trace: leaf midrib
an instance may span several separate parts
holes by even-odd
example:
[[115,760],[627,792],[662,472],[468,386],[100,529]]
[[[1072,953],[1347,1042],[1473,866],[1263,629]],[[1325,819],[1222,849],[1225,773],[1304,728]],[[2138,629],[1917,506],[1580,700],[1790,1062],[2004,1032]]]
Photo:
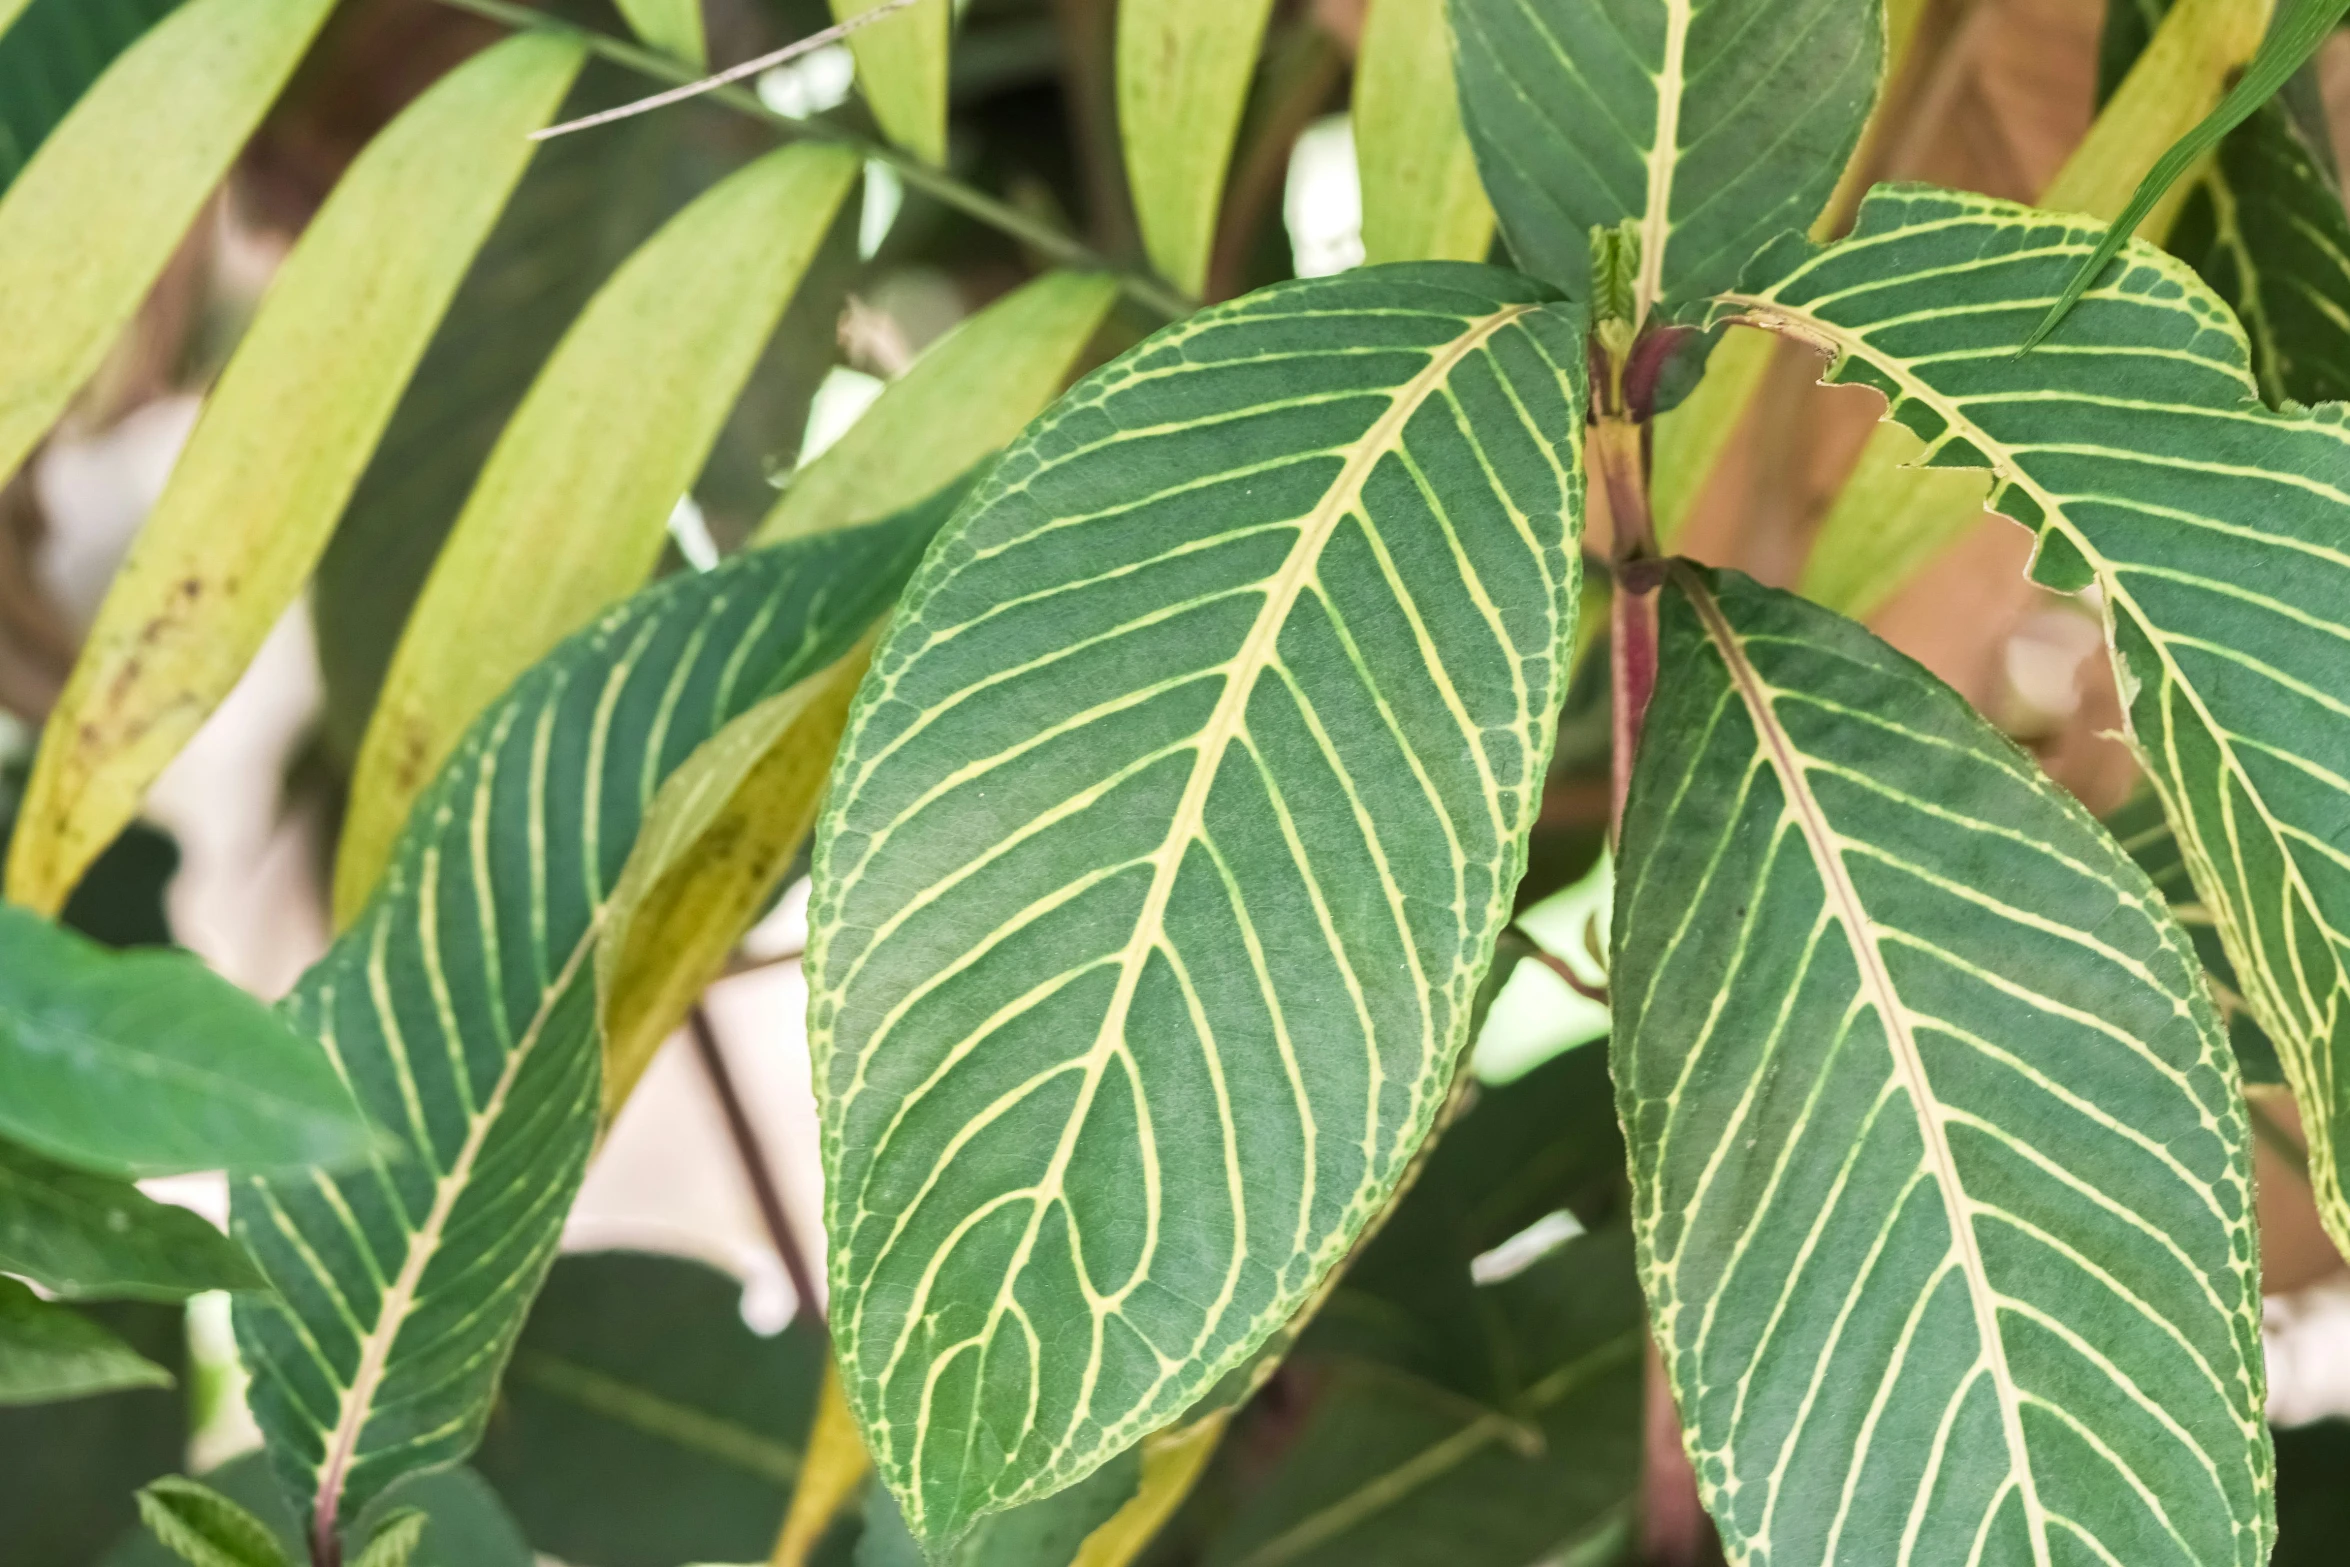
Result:
[[1633,323],[1636,328],[1644,322],[1661,294],[1665,251],[1671,231],[1670,204],[1679,158],[1679,119],[1686,88],[1686,46],[1693,19],[1693,0],[1666,0],[1665,54],[1657,81],[1656,137],[1648,153],[1647,207],[1640,225],[1642,248],[1636,283]]
[[1767,752],[1856,963],[1861,984],[1880,1016],[1889,1048],[1909,1098],[1947,1222],[1977,1328],[1982,1362],[1991,1379],[2014,1481],[2024,1502],[2036,1567],[2050,1567],[2048,1522],[2021,1429],[2021,1394],[2007,1361],[1998,1319],[1999,1299],[1990,1283],[1944,1124],[1933,1108],[1938,1101],[1925,1070],[1908,1010],[1901,1000],[1840,847],[1840,837],[1830,827],[1793,742],[1777,718],[1770,687],[1762,679],[1706,586],[1686,567],[1675,568],[1674,584],[1687,596],[1721,658]]

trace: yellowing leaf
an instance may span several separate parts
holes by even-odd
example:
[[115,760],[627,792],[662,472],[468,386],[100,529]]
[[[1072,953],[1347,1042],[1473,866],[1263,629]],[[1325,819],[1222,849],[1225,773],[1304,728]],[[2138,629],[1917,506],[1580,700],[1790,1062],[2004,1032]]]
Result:
[[754,542],[765,543],[875,520],[921,499],[1003,446],[1056,396],[1117,295],[1116,283],[1105,275],[1056,272],[1036,280],[957,326],[894,381],[849,432],[798,475],[762,525]]
[[[952,16],[949,0],[918,0],[901,12],[857,31],[850,40],[863,95],[885,133],[894,141],[933,165],[945,162]],[[831,0],[832,15],[844,22],[884,4],[888,0]]]
[[101,362],[315,34],[334,0],[192,0],[123,55],[58,127],[0,200],[0,417],[0,481],[12,474]]
[[1482,187],[1461,118],[1453,70],[1445,0],[1372,0],[1356,65],[1352,115],[1362,190],[1363,237],[1367,262],[1486,259],[1497,220]]
[[700,0],[616,0],[629,25],[647,45],[699,67],[707,66],[707,47]]
[[739,171],[683,210],[617,272],[567,334],[502,436],[438,560],[393,659],[357,763],[334,888],[338,922],[347,923],[370,892],[409,808],[472,720],[522,670],[647,578],[663,547],[666,520],[692,483],[724,419],[860,170],[854,153],[809,143],[782,149]]
[[819,1405],[789,1509],[771,1561],[771,1567],[806,1567],[830,1524],[872,1470],[872,1463],[844,1394],[837,1365],[828,1360]]
[[1223,1409],[1201,1420],[1152,1435],[1142,1442],[1142,1477],[1136,1494],[1087,1538],[1070,1567],[1127,1567],[1142,1553],[1189,1494],[1219,1443],[1232,1412]]
[[1121,0],[1118,19],[1117,92],[1121,138],[1136,211],[1151,263],[1171,281],[1194,296],[1204,288],[1224,183],[1272,0]]
[[527,133],[552,116],[584,57],[576,43],[535,32],[509,41],[454,70],[367,148],[297,245],[208,403],[187,449],[108,595],[55,712],[28,788],[7,870],[10,898],[54,913],[90,863],[135,815],[149,785],[226,694],[309,575],[440,318],[528,160]]

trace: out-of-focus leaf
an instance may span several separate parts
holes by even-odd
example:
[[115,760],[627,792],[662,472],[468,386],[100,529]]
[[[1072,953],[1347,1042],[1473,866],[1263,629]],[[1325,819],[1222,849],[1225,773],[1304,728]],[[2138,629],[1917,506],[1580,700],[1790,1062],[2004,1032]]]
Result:
[[[168,887],[180,864],[179,847],[167,834],[145,823],[134,823],[100,854],[77,885],[60,915],[60,923],[110,947],[170,945],[173,940],[165,901]],[[31,756],[27,755],[0,760],[0,843],[11,841]],[[0,870],[4,870],[5,850],[0,848]]]
[[[861,90],[877,121],[889,138],[932,165],[943,165],[946,157],[952,18],[951,0],[917,0],[902,11],[858,30],[849,37]],[[832,15],[845,22],[879,6],[886,0],[831,0]]]
[[742,1323],[739,1280],[714,1268],[676,1257],[610,1251],[565,1257],[556,1264],[522,1332],[476,1465],[511,1507],[535,1547],[577,1567],[675,1567],[685,1562],[766,1560],[797,1478],[827,1356],[821,1326],[805,1315],[774,1337],[760,1337]]
[[140,1302],[88,1307],[84,1312],[184,1385],[150,1386],[47,1405],[0,1409],[0,1519],[6,1519],[6,1558],[10,1567],[90,1567],[119,1535],[138,1532],[134,1497],[137,1489],[183,1464],[189,1429],[186,1320],[181,1308]]
[[1088,1538],[1135,1496],[1142,1470],[1139,1449],[1128,1449],[1074,1485],[1051,1496],[982,1518],[958,1539],[928,1552],[914,1539],[895,1500],[883,1485],[872,1486],[866,1508],[866,1528],[855,1557],[855,1567],[1069,1567]]
[[1480,1291],[1480,1311],[1496,1344],[1517,1367],[1524,1388],[1508,1410],[1485,1409],[1392,1368],[1366,1363],[1341,1369],[1271,1476],[1249,1497],[1207,1553],[1209,1567],[1497,1567],[1586,1558],[1574,1554],[1624,1531],[1640,1471],[1643,1327],[1629,1236],[1620,1228],[1575,1240],[1519,1275]]
[[534,667],[477,721],[418,808],[375,900],[288,998],[284,1012],[326,1042],[366,1105],[398,1133],[399,1155],[341,1177],[315,1172],[232,1188],[232,1231],[256,1256],[281,1298],[239,1297],[234,1308],[239,1344],[253,1377],[250,1402],[278,1465],[323,1536],[400,1475],[461,1459],[480,1436],[504,1363],[553,1254],[597,1132],[600,1070],[593,972],[605,914],[646,810],[665,778],[729,721],[848,651],[892,600],[927,540],[927,518],[912,517],[762,551],[645,589]]
[[291,1560],[283,1543],[266,1523],[232,1500],[200,1482],[171,1475],[149,1485],[137,1496],[141,1520],[155,1540],[189,1567],[290,1567]]
[[365,149],[294,247],[206,406],[166,488],[114,580],[44,735],[7,857],[9,899],[54,913],[92,861],[135,815],[150,785],[226,695],[308,577],[435,327],[528,159],[527,134],[555,111],[583,57],[579,44],[547,31],[517,35],[450,72]]
[[1230,1412],[1221,1410],[1202,1419],[1151,1435],[1140,1444],[1141,1473],[1135,1494],[1086,1537],[1071,1567],[1127,1567],[1147,1550],[1163,1526],[1188,1497],[1218,1445],[1230,1420]]
[[204,1290],[258,1288],[264,1282],[244,1253],[203,1218],[187,1209],[154,1201],[129,1182],[72,1169],[6,1142],[0,1142],[0,1272],[18,1275],[65,1299],[131,1298],[170,1301]]
[[872,1463],[843,1392],[838,1371],[827,1354],[817,1411],[808,1435],[806,1450],[784,1523],[771,1557],[771,1567],[809,1567],[819,1546],[844,1508],[853,1500],[872,1472]]
[[707,48],[701,0],[615,0],[633,30],[649,46],[699,68],[707,67]]
[[354,1562],[352,1567],[408,1567],[429,1525],[428,1516],[418,1509],[406,1509],[387,1517],[378,1527]]
[[1116,55],[1119,132],[1135,208],[1148,255],[1159,272],[1188,294],[1198,295],[1205,285],[1228,170],[1271,8],[1271,0],[1119,0]]
[[2350,1473],[2350,1422],[2335,1417],[2302,1427],[2276,1430],[2278,1536],[2269,1567],[2338,1567],[2344,1539],[2350,1538],[2350,1486],[2343,1482]]
[[183,0],[0,0],[0,191],[4,191],[56,125],[111,62]]
[[171,1372],[142,1356],[116,1335],[75,1310],[40,1299],[27,1284],[0,1276],[0,1405],[44,1403],[133,1388],[170,1386]]
[[[415,1557],[416,1567],[534,1567],[534,1554],[493,1490],[471,1469],[462,1468],[423,1475],[396,1486],[362,1515],[354,1535],[369,1540],[388,1518],[412,1509],[423,1512],[428,1521]],[[203,1484],[260,1520],[293,1561],[310,1560],[300,1527],[263,1454],[250,1452],[202,1475]],[[140,1529],[119,1540],[103,1559],[102,1567],[178,1567],[181,1560]],[[85,1557],[58,1567],[84,1567]]]
[[1475,157],[1462,125],[1445,0],[1371,0],[1355,69],[1352,116],[1361,183],[1362,225],[1366,260],[1372,263],[1420,260],[1483,261],[1491,246],[1496,217],[1479,180]]
[[10,477],[99,365],[321,25],[334,0],[190,0],[121,55],[67,115],[0,198],[0,394],[0,483]]
[[29,912],[0,904],[0,1133],[69,1164],[103,1174],[150,1175],[229,1167],[246,1169],[343,1164],[365,1155],[377,1144],[343,1084],[313,1041],[295,1032],[270,1008],[221,979],[188,953],[158,949],[110,952]]
[[839,148],[803,143],[769,154],[701,196],[632,257],[590,303],[538,378],[497,445],[436,564],[396,652],[359,755],[334,880],[338,922],[349,923],[372,889],[411,806],[488,700],[562,639],[646,579],[666,542],[666,520],[692,483],[733,401],[859,173],[859,160]]
[[1097,274],[1055,272],[1038,279],[960,323],[890,384],[846,434],[797,474],[762,524],[754,542],[766,543],[874,520],[928,497],[1005,445],[1058,394],[1116,297],[1115,281]]

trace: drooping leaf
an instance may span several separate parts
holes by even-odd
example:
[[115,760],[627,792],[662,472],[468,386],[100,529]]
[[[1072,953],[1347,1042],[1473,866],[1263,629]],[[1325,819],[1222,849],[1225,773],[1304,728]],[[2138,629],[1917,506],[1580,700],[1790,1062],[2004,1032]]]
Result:
[[1118,127],[1137,218],[1149,257],[1159,272],[1185,292],[1197,296],[1205,286],[1225,184],[1272,0],[1119,0],[1116,43]]
[[347,1164],[375,1149],[376,1142],[344,1085],[313,1045],[261,1003],[212,973],[189,953],[159,948],[112,952],[19,908],[0,904],[0,1134],[61,1161],[101,1174],[146,1176],[230,1167],[248,1169]]
[[2273,1533],[2247,1127],[2238,1083],[2191,948],[2148,881],[2085,812],[1949,689],[1853,624],[1789,595],[1679,567],[1660,604],[1659,686],[1649,709],[1623,835],[1612,981],[1615,1078],[1630,1150],[1643,1281],[1702,1492],[1734,1559],[1762,1550],[1786,1561],[2264,1563]]
[[2216,108],[2161,155],[2107,231],[2076,265],[2051,305],[2025,338],[2027,348],[2046,339],[2175,183],[2221,143],[2225,137],[2277,94],[2342,21],[2350,0],[2280,0],[2261,46]]
[[1463,125],[1452,64],[1446,0],[1373,0],[1366,18],[1355,70],[1351,112],[1360,173],[1364,251],[1369,263],[1423,260],[1483,261],[1490,249],[1495,223]]
[[593,973],[604,917],[646,808],[664,779],[726,722],[843,654],[891,599],[926,538],[924,516],[758,552],[644,591],[542,660],[476,723],[419,807],[376,899],[288,998],[286,1015],[322,1040],[365,1104],[398,1135],[400,1154],[346,1177],[309,1176],[235,1186],[231,1225],[285,1299],[240,1299],[236,1319],[257,1419],[316,1530],[328,1533],[396,1477],[460,1459],[478,1439],[497,1378],[549,1261],[597,1129],[600,1081]]
[[708,63],[702,0],[615,0],[631,28],[647,45],[697,68],[706,68]]
[[135,1388],[169,1386],[173,1379],[167,1370],[144,1357],[110,1331],[75,1310],[43,1300],[21,1281],[0,1275],[0,1406],[46,1403]]
[[0,1408],[0,1518],[8,1519],[7,1554],[10,1567],[90,1567],[117,1537],[137,1529],[135,1491],[183,1464],[190,1431],[186,1313],[180,1307],[149,1303],[119,1303],[83,1309],[140,1354],[174,1374],[175,1386],[146,1386],[54,1404]]
[[170,481],[113,581],[44,735],[7,860],[9,898],[54,913],[93,860],[136,815],[150,785],[227,694],[307,579],[436,325],[529,157],[526,137],[555,111],[584,55],[578,44],[549,32],[514,37],[450,72],[363,151],[295,246],[209,399]]
[[0,197],[0,383],[0,482],[12,475],[102,361],[320,26],[333,0],[190,0],[120,55],[59,125]]
[[1672,317],[1732,282],[1743,264],[1773,236],[1808,225],[1832,192],[1874,101],[1885,50],[1880,0],[1450,0],[1462,108],[1478,165],[1514,257],[1523,269],[1575,294],[1586,288],[1588,233],[1633,219],[1640,239],[1634,321],[1657,309]]
[[742,1323],[740,1281],[703,1263],[646,1254],[610,1252],[568,1256],[556,1264],[517,1345],[477,1467],[505,1498],[536,1547],[578,1567],[677,1567],[680,1563],[765,1561],[795,1485],[826,1356],[821,1333],[803,1318],[773,1337],[760,1337]]
[[2241,328],[2185,264],[2136,242],[2047,342],[2021,358],[2013,351],[2099,234],[2081,223],[1982,198],[1904,186],[1872,195],[1853,238],[1812,255],[1758,258],[1755,277],[1778,279],[1724,307],[1800,334],[1839,357],[1829,378],[1883,390],[1939,467],[1994,469],[1993,506],[2039,532],[2033,575],[2062,592],[2097,583],[2132,740],[2177,832],[2185,860],[2257,1021],[2275,1044],[2310,1136],[2310,1175],[2330,1234],[2350,1245],[2350,1200],[2336,1146],[2350,1125],[2350,1007],[2350,874],[2335,848],[2350,757],[2350,730],[2336,696],[2336,654],[2350,620],[2350,417],[2340,405],[2280,414],[2260,404]]
[[1577,595],[1583,359],[1581,315],[1511,273],[1430,262],[1269,289],[1170,328],[1081,383],[1014,446],[943,534],[874,660],[818,831],[809,959],[811,1040],[823,1113],[836,1348],[880,1471],[926,1541],[951,1542],[980,1515],[1055,1491],[1178,1416],[1297,1314],[1392,1192],[1447,1095],[1538,797]]
[[204,1290],[257,1288],[263,1283],[249,1259],[200,1215],[147,1197],[129,1182],[72,1169],[0,1140],[0,1273],[16,1274],[66,1299],[132,1298],[170,1301]]
[[475,717],[522,670],[648,577],[666,542],[666,521],[691,485],[728,411],[861,168],[857,158],[839,148],[805,143],[778,150],[722,182],[674,218],[603,286],[536,380],[486,464],[405,629],[359,754],[336,867],[335,910],[346,924],[371,892],[410,809]]
[[5,189],[50,133],[110,63],[183,0],[0,0],[0,192]]
[[851,429],[792,479],[754,538],[762,544],[869,521],[922,501],[1002,448],[1058,394],[1117,296],[1115,280],[1099,274],[1051,272],[958,324],[888,386]]
[[1243,1504],[1207,1554],[1208,1567],[1332,1567],[1375,1560],[1382,1567],[1517,1567],[1530,1562],[1583,1562],[1592,1544],[1624,1541],[1639,1473],[1642,1329],[1629,1237],[1620,1228],[1573,1241],[1526,1272],[1480,1291],[1485,1330],[1521,1371],[1525,1389],[1510,1410],[1484,1408],[1392,1368],[1365,1363],[1340,1370],[1270,1477]]
[[[418,1567],[533,1567],[534,1555],[493,1491],[469,1468],[423,1475],[399,1484],[361,1516],[353,1536],[371,1541],[390,1519],[411,1511],[421,1511],[428,1519],[415,1556]],[[265,1454],[247,1453],[203,1474],[202,1484],[261,1522],[292,1562],[310,1560],[301,1529],[275,1481]],[[142,1529],[133,1531],[104,1556],[102,1567],[178,1567],[180,1559]],[[86,1557],[70,1565],[81,1567]]]
[[1142,1470],[1138,1453],[1131,1451],[1119,1455],[1075,1484],[1055,1494],[984,1518],[949,1546],[926,1550],[910,1529],[894,1497],[878,1486],[868,1503],[866,1525],[855,1556],[855,1567],[1070,1567],[1089,1536],[1107,1523],[1136,1492]]
[[[862,92],[886,136],[930,164],[943,165],[946,160],[951,35],[954,17],[949,0],[917,0],[897,13],[852,33],[849,42]],[[887,0],[830,0],[833,17],[845,22],[882,4]]]
[[292,1567],[285,1547],[269,1526],[237,1503],[200,1482],[173,1475],[154,1482],[139,1492],[138,1505],[143,1524],[161,1545],[189,1567]]

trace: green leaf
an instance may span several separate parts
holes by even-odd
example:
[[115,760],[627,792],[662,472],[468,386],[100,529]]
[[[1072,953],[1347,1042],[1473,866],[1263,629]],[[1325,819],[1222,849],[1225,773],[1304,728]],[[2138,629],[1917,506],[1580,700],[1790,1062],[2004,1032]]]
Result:
[[894,1498],[879,1488],[867,1506],[866,1526],[855,1556],[855,1567],[1069,1567],[1086,1541],[1136,1494],[1141,1478],[1140,1452],[1129,1450],[1062,1492],[983,1519],[948,1548],[926,1550],[909,1528]]
[[1461,102],[1478,165],[1514,257],[1525,270],[1579,296],[1586,286],[1588,233],[1632,219],[1640,236],[1634,324],[1658,309],[1670,317],[1729,284],[1761,245],[1785,230],[1805,228],[1826,203],[1867,119],[1885,57],[1882,5],[1873,0],[1451,0]]
[[85,1313],[175,1376],[174,1387],[147,1386],[55,1404],[0,1408],[0,1518],[8,1519],[7,1544],[9,1567],[91,1567],[120,1535],[139,1531],[134,1495],[139,1488],[183,1464],[190,1434],[190,1400],[185,1390],[188,1330],[183,1308],[149,1303],[118,1303],[91,1308]]
[[1228,171],[1272,5],[1271,0],[1119,0],[1116,51],[1118,123],[1128,179],[1146,251],[1157,270],[1186,294],[1197,295],[1204,290]]
[[164,16],[175,10],[182,0],[0,0],[0,191],[4,191],[50,133],[109,64]]
[[[900,12],[857,30],[849,39],[863,96],[886,136],[930,164],[944,166],[946,159],[951,38],[954,15],[948,0],[917,0]],[[831,0],[832,16],[845,22],[883,4],[887,0]]]
[[2350,212],[2346,214],[2340,186],[2284,105],[2271,102],[2231,132],[2187,196],[2166,248],[2188,260],[2229,305],[2247,331],[2255,374],[2264,397],[2273,407],[2289,400],[2309,404],[2350,396]]
[[189,953],[160,949],[112,952],[24,910],[0,904],[0,1134],[72,1165],[107,1174],[143,1176],[228,1167],[246,1169],[349,1164],[378,1146],[342,1082],[310,1041],[292,1030],[265,1005],[213,974]]
[[1495,223],[1463,125],[1451,59],[1445,0],[1373,0],[1363,26],[1352,95],[1352,119],[1361,183],[1363,238],[1368,262],[1431,260],[1483,261],[1490,249]]
[[197,1481],[175,1476],[158,1480],[141,1491],[138,1500],[141,1517],[154,1537],[190,1567],[291,1567],[290,1559],[278,1538],[266,1524],[232,1500]]
[[2249,1141],[2240,1090],[2190,946],[2143,875],[2076,803],[1948,689],[1849,621],[1743,578],[1680,567],[1660,604],[1659,687],[1649,710],[1623,833],[1613,966],[1615,1081],[1631,1154],[1643,1281],[1701,1488],[1731,1554],[1797,1561],[2264,1563],[2272,1534]]
[[1058,395],[1116,298],[1116,281],[1101,274],[1053,272],[1035,280],[957,325],[888,386],[845,435],[794,476],[753,540],[766,543],[874,520],[923,500],[1000,450]]
[[352,1567],[408,1567],[422,1540],[429,1522],[427,1515],[419,1509],[409,1508],[391,1514],[380,1524],[354,1562]]
[[7,863],[9,898],[54,913],[93,860],[137,814],[151,784],[227,694],[308,578],[445,309],[528,160],[527,134],[555,112],[583,57],[579,44],[543,31],[516,36],[450,72],[364,149],[290,254],[214,390],[165,490],[116,575],[43,737]]
[[701,0],[615,0],[631,28],[648,46],[703,70],[709,65]]
[[1576,599],[1583,483],[1574,432],[1583,421],[1583,321],[1530,281],[1488,268],[1430,262],[1272,288],[1171,327],[1080,384],[1011,449],[942,535],[874,659],[817,834],[809,959],[811,1040],[823,1117],[836,1346],[877,1466],[926,1542],[950,1542],[981,1515],[1053,1492],[1173,1420],[1296,1314],[1386,1201],[1448,1094],[1539,796]]
[[45,1403],[134,1388],[169,1386],[173,1379],[167,1370],[142,1356],[108,1330],[73,1310],[42,1300],[20,1281],[0,1276],[0,1406]]
[[796,1481],[826,1359],[822,1333],[805,1317],[770,1338],[752,1333],[741,1321],[739,1280],[705,1264],[672,1257],[610,1251],[565,1257],[555,1265],[523,1331],[476,1465],[508,1501],[535,1546],[579,1567],[674,1567],[681,1562],[765,1560]]
[[477,714],[527,666],[648,578],[667,542],[666,521],[697,475],[722,423],[859,172],[860,161],[840,148],[808,144],[784,148],[741,170],[696,200],[632,257],[599,292],[542,371],[499,442],[441,553],[394,657],[358,759],[335,872],[335,911],[347,924],[373,887],[409,811]]
[[0,198],[0,344],[0,482],[11,476],[100,364],[315,34],[334,0],[191,0],[129,47],[82,98]]
[[263,1282],[247,1257],[199,1214],[150,1199],[129,1182],[75,1170],[0,1140],[0,1272],[18,1275],[61,1297],[71,1299],[133,1298],[170,1301],[205,1290],[259,1288]]
[[[353,1532],[356,1538],[372,1540],[388,1521],[407,1511],[420,1511],[429,1519],[417,1555],[418,1567],[533,1567],[533,1553],[489,1486],[468,1468],[425,1474],[398,1485],[363,1514]],[[308,1546],[263,1453],[248,1453],[204,1473],[204,1484],[260,1521],[291,1560],[309,1561]],[[119,1542],[103,1559],[102,1567],[176,1567],[180,1560],[141,1529]]]
[[1640,1467],[1642,1328],[1629,1236],[1621,1229],[1576,1239],[1517,1277],[1479,1290],[1480,1328],[1489,1352],[1516,1364],[1525,1386],[1511,1409],[1485,1409],[1388,1366],[1363,1364],[1341,1367],[1271,1475],[1247,1498],[1207,1554],[1208,1567],[1332,1567],[1375,1560],[1382,1567],[1501,1567],[1614,1559],[1585,1553],[1626,1539]]
[[2057,297],[2023,341],[2026,349],[2045,341],[2174,184],[2282,88],[2313,55],[2350,9],[2350,0],[2281,0],[2260,48],[2216,108],[2160,157],[2106,232],[2069,275]]
[[324,1533],[400,1475],[460,1459],[478,1439],[498,1374],[549,1262],[597,1130],[600,1077],[593,974],[604,919],[645,810],[666,777],[726,722],[846,652],[894,595],[928,534],[921,514],[765,551],[651,587],[560,647],[479,718],[418,808],[375,900],[286,1001],[287,1016],[325,1042],[366,1106],[398,1133],[401,1156],[351,1174],[238,1183],[231,1225],[284,1298],[237,1302],[238,1339],[254,1378],[252,1405],[279,1465]]
[[1724,307],[1799,334],[1839,357],[1830,379],[1872,385],[1896,398],[1893,415],[1921,435],[1936,466],[1996,470],[1993,506],[2039,532],[2033,575],[2062,592],[2097,583],[2132,740],[2178,834],[2182,851],[2257,1021],[2275,1043],[2306,1124],[2318,1208],[2337,1244],[2350,1244],[2350,1198],[2337,1150],[2350,1121],[2343,1067],[2350,1052],[2350,877],[2337,847],[2350,743],[2338,698],[2337,649],[2350,622],[2350,418],[2341,405],[2279,414],[2260,405],[2241,328],[2186,265],[2137,242],[2046,343],[2023,358],[2014,349],[2100,235],[2093,226],[1987,199],[1906,186],[1874,194],[1852,239],[1814,254],[1758,258],[1755,276],[1780,279]]

